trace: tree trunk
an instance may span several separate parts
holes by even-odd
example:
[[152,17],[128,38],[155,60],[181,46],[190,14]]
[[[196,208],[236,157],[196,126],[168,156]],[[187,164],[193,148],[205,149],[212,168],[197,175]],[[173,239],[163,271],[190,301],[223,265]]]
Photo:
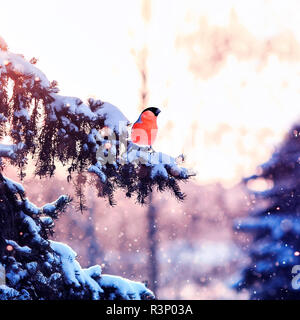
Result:
[[147,232],[149,247],[149,251],[148,270],[149,284],[149,288],[153,291],[155,295],[158,288],[158,270],[157,251],[158,247],[157,234],[157,212],[156,208],[153,203],[153,194],[151,193],[149,197],[149,207],[147,212],[148,234]]

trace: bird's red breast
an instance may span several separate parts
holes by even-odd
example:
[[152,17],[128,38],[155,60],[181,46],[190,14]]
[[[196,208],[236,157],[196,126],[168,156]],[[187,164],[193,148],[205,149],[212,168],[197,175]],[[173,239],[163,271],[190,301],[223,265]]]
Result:
[[131,141],[137,144],[142,145],[152,146],[156,138],[157,134],[158,127],[157,126],[157,118],[155,114],[150,111],[146,111],[141,114],[141,115],[139,119],[133,126],[131,132]]

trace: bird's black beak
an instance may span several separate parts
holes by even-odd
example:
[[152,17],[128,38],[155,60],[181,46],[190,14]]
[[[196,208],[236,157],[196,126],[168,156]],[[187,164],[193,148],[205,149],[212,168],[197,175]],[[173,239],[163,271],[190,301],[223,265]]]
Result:
[[157,109],[156,107],[155,116],[158,116],[161,111],[158,107]]

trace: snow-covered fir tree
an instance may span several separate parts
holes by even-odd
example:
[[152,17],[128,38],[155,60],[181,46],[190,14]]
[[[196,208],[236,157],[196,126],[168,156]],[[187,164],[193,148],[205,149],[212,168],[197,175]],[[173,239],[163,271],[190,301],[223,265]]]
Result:
[[[128,129],[129,121],[119,109],[109,103],[91,99],[86,103],[75,97],[67,97],[59,95],[56,81],[49,82],[46,76],[35,66],[37,61],[34,57],[29,62],[21,55],[10,52],[4,40],[0,37],[0,138],[12,144],[0,144],[1,167],[8,165],[15,166],[19,171],[20,177],[24,178],[28,158],[32,157],[36,167],[35,174],[40,177],[52,177],[55,173],[58,162],[68,169],[66,179],[74,181],[76,198],[80,210],[85,210],[84,189],[85,183],[93,183],[97,189],[98,196],[107,198],[110,204],[114,204],[114,189],[119,188],[124,190],[128,198],[134,196],[142,205],[155,187],[160,191],[169,190],[179,199],[183,199],[184,195],[179,189],[178,181],[187,180],[192,173],[177,165],[176,159],[159,152],[150,152],[133,144],[128,138]],[[4,176],[1,170],[0,175],[0,273],[5,274],[5,284],[0,284],[0,299],[154,299],[153,293],[144,284],[124,279],[120,277],[102,274],[101,266],[96,265],[86,269],[81,268],[76,259],[76,254],[68,245],[48,239],[53,234],[54,222],[73,199],[64,194],[52,203],[37,207],[26,198],[25,191],[21,185]]]
[[[292,273],[294,265],[300,265],[300,125],[294,125],[280,146],[274,153],[269,161],[259,167],[259,173],[244,180],[247,184],[258,179],[262,179],[269,182],[270,188],[260,192],[252,192],[251,196],[256,204],[251,211],[250,217],[237,221],[236,230],[248,233],[250,243],[245,244],[244,249],[250,256],[250,264],[243,270],[242,277],[235,287],[240,290],[244,288],[248,289],[252,299],[300,299],[300,290],[292,287],[292,279],[297,275]],[[297,281],[297,277],[293,281]]]

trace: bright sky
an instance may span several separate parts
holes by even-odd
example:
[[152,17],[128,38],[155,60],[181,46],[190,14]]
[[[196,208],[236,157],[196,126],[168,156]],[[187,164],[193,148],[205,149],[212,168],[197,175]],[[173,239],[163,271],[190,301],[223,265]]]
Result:
[[145,45],[148,51],[148,66],[149,106],[159,106],[163,111],[159,117],[160,133],[154,148],[173,155],[187,153],[187,165],[195,168],[198,174],[197,179],[202,183],[220,181],[230,186],[246,175],[252,174],[258,164],[267,160],[276,144],[290,124],[299,118],[300,98],[300,2],[296,0],[283,1],[233,0],[214,1],[186,0],[150,0],[151,12],[142,15],[143,0],[87,0],[83,1],[59,0],[44,1],[32,0],[0,0],[1,8],[0,32],[12,51],[24,54],[28,59],[35,55],[39,60],[38,65],[46,74],[50,80],[57,79],[62,94],[78,96],[84,99],[93,96],[117,105],[132,122],[138,117],[141,81],[135,53],[140,52]]

